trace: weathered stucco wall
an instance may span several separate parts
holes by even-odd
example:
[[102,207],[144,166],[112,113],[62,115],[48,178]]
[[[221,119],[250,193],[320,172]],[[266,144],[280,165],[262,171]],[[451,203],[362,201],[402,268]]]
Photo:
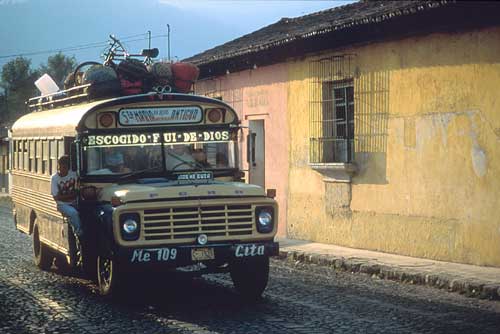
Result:
[[[421,257],[482,265],[500,266],[500,98],[500,27],[464,33],[438,34],[367,45],[345,50],[339,50],[334,54],[355,54],[356,75],[354,79],[355,93],[356,162],[359,169],[350,186],[345,184],[329,185],[323,181],[323,177],[308,166],[309,142],[308,123],[309,59],[288,63],[288,112],[290,128],[290,159],[288,215],[288,233],[290,237]],[[350,203],[350,207],[335,205],[335,201]]]
[[[287,110],[287,64],[279,64],[271,66],[261,67],[251,70],[230,74],[213,79],[197,82],[196,89],[197,94],[205,94],[216,97],[220,97],[235,108],[244,126],[248,126],[249,120],[264,120],[265,128],[265,189],[276,189],[276,197],[279,207],[279,216],[278,235],[286,236],[286,223],[288,184],[288,148],[289,138]],[[244,169],[248,169],[246,158],[246,130],[241,138],[240,149],[240,159]]]

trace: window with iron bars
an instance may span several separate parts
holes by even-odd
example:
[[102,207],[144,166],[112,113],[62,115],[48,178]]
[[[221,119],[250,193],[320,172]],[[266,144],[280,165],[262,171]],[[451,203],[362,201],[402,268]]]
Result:
[[322,83],[322,97],[320,115],[313,122],[317,123],[313,128],[313,132],[310,141],[310,163],[347,163],[354,160],[354,87],[352,78],[343,80],[327,81]]

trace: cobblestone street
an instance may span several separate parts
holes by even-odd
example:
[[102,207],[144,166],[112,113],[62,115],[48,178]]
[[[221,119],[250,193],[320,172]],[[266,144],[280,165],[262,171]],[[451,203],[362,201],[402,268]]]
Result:
[[131,295],[121,300],[111,300],[100,297],[93,282],[76,277],[64,276],[56,271],[44,272],[37,269],[32,262],[31,238],[15,231],[8,208],[0,207],[0,333],[258,333],[469,333],[498,333],[500,326],[500,303],[496,301],[478,300],[436,289],[373,279],[363,274],[351,274],[313,265],[290,265],[283,261],[273,260],[269,285],[262,301],[254,305],[245,305],[235,293],[228,275],[212,275],[201,278],[169,277],[137,281],[137,287],[130,286]]

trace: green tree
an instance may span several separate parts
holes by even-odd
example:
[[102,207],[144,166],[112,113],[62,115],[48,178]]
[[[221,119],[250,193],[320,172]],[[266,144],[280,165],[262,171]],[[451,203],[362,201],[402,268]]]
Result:
[[29,59],[22,57],[18,57],[3,65],[0,78],[1,78],[0,85],[3,89],[3,100],[2,107],[0,109],[2,113],[0,117],[2,121],[7,121],[12,120],[22,115],[25,111],[25,101],[36,94],[36,88],[34,85],[34,81],[38,78],[39,74],[38,72],[31,69],[31,62]]
[[32,86],[34,81],[39,74],[35,71],[31,70],[31,60],[23,57],[18,57],[8,62],[2,67],[1,78],[1,82],[0,84],[6,91],[13,92],[21,90],[29,86]]
[[75,57],[68,57],[60,52],[56,54],[48,57],[47,64],[41,65],[40,68],[40,74],[48,73],[58,85],[62,89],[64,85],[64,81],[67,75],[75,69],[76,65],[76,61]]
[[0,125],[2,125],[6,120],[7,119],[3,119],[7,116],[7,100],[4,91],[0,91]]

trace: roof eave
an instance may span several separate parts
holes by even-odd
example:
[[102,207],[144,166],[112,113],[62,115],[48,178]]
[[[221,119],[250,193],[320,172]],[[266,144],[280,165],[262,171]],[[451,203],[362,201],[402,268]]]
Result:
[[[500,6],[492,4],[490,10],[484,10],[485,2],[479,6],[474,6],[469,3],[442,1],[439,6],[434,6],[429,10],[414,11],[414,15],[395,15],[388,19],[380,21],[374,20],[360,24],[354,24],[322,30],[267,44],[258,48],[242,50],[234,53],[227,53],[218,58],[213,57],[209,60],[194,61],[200,69],[200,79],[202,79],[253,68],[257,66],[265,66],[281,62],[294,57],[302,57],[308,54],[366,43],[371,43],[383,40],[399,38],[441,31],[455,32],[458,27],[465,29],[474,28],[496,24],[500,24]],[[412,8],[406,10],[411,13]]]

